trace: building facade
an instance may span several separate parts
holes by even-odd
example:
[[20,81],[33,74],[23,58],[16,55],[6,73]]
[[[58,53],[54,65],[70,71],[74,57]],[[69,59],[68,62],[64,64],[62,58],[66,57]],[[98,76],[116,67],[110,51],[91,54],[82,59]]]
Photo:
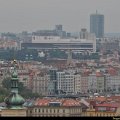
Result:
[[38,99],[35,103],[33,107],[29,107],[27,112],[27,116],[33,116],[48,117],[68,117],[81,116],[82,112],[80,101],[72,99],[60,99],[52,98],[54,99],[46,98],[46,99],[44,98],[42,99]]
[[33,93],[37,93],[44,96],[48,95],[49,90],[48,92],[48,86],[49,76],[45,74],[39,74],[37,75],[33,78],[33,87],[32,91]]
[[59,93],[60,91],[65,93],[68,94],[66,93],[70,94],[68,93],[74,94],[75,92],[75,86],[74,88],[75,83],[74,80],[75,82],[74,75],[69,73],[63,72],[57,72],[57,83]]
[[54,50],[52,49],[59,50],[68,50],[68,49],[72,50],[76,51],[74,50],[84,51],[88,50],[92,52],[96,52],[96,37],[92,37],[92,39],[90,38],[91,39],[87,38],[89,39],[83,39],[67,38],[61,38],[58,36],[43,36],[33,35],[32,38],[32,43],[22,43],[21,45],[22,49],[26,48],[31,49],[36,49],[41,51],[42,50]]

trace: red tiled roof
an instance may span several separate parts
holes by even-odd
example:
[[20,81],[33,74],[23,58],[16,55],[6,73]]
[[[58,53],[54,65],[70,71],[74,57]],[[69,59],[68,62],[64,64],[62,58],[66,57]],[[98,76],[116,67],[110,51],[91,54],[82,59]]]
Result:
[[104,75],[100,72],[96,72],[96,76],[98,77],[102,77]]
[[103,97],[99,96],[101,97],[96,97],[95,100],[101,102],[102,102],[106,101],[106,97]]
[[96,104],[96,107],[117,107],[115,108],[120,107],[120,103],[105,103],[101,104]]
[[33,104],[36,106],[48,106],[49,104],[49,102],[61,102],[61,105],[64,106],[80,106],[80,104],[81,106],[80,101],[72,99],[58,99],[54,98],[56,99],[52,98],[45,98],[41,99],[35,100],[37,101]]
[[80,102],[76,100],[70,99],[65,99],[62,105],[63,106],[80,106]]
[[107,98],[115,101],[119,101],[120,103],[120,96],[109,96],[111,97]]
[[38,99],[35,103],[34,105],[37,106],[47,106],[50,101],[50,99]]
[[117,73],[116,69],[115,69],[111,67],[108,69],[108,73],[111,75],[117,75]]

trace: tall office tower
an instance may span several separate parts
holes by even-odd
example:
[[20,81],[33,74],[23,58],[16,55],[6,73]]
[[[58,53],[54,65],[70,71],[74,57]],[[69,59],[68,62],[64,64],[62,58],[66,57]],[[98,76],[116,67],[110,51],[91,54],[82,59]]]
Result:
[[103,38],[104,36],[104,15],[100,14],[99,15],[96,10],[96,13],[97,14],[91,14],[90,17],[90,33],[95,33],[97,39],[98,38]]

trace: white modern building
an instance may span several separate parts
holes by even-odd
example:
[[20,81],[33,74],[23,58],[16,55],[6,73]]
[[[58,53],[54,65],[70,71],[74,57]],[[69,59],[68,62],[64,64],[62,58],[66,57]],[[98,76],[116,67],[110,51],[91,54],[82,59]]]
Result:
[[91,37],[87,39],[83,39],[77,38],[78,39],[72,38],[63,38],[65,39],[58,37],[60,36],[39,36],[33,35],[32,38],[32,43],[22,43],[22,48],[34,49],[41,50],[59,49],[62,50],[68,50],[68,49],[76,51],[84,51],[88,50],[92,52],[96,52],[96,38],[95,36],[91,38]]
[[120,75],[112,75],[108,74],[107,76],[106,74],[106,87],[107,91],[114,91],[118,92],[120,89]]
[[57,81],[58,85],[57,83],[58,91],[65,92],[67,94],[68,93],[72,93],[70,94],[74,93],[75,89],[74,91],[75,87],[74,89],[74,75],[69,73],[61,72],[57,72]]

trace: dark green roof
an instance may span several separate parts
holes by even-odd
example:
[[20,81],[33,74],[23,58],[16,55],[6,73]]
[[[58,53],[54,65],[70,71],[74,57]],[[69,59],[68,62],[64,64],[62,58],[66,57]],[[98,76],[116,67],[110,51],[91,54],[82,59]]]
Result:
[[25,101],[23,97],[17,93],[12,93],[5,99],[5,103],[9,106],[19,106],[23,105]]
[[16,71],[14,71],[12,75],[12,78],[17,78],[18,75]]

